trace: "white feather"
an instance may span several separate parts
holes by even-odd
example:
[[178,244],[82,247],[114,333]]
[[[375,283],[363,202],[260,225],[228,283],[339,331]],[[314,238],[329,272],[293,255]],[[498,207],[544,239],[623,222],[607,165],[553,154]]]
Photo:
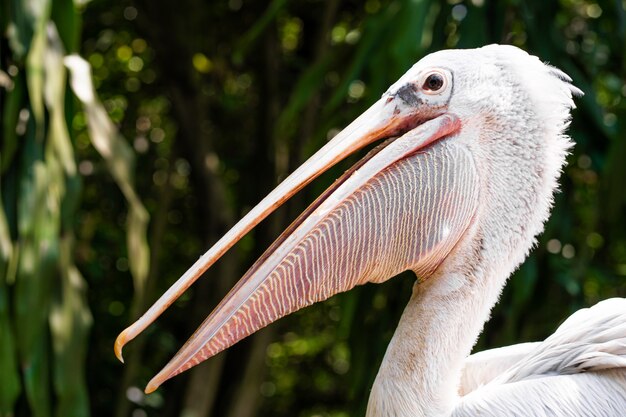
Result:
[[[591,308],[579,310],[571,316],[544,342],[523,344],[478,353],[467,358],[463,377],[462,398],[452,414],[457,417],[481,415],[488,416],[501,415],[505,408],[508,416],[588,416],[623,417],[626,413],[626,299],[614,298],[599,303]],[[485,369],[491,370],[486,376]]]
[[497,384],[509,383],[542,376],[555,375],[566,375],[621,367],[626,374],[626,299],[614,298],[601,302],[590,308],[580,310],[571,316],[558,328],[556,332],[530,352],[521,360],[493,381]]
[[537,347],[541,342],[531,342],[501,347],[479,352],[471,355],[465,359],[459,387],[459,395],[464,396],[493,380],[522,359],[531,351]]
[[501,385],[489,385],[466,396],[454,409],[451,417],[624,417],[626,413],[626,372],[619,369],[569,375],[563,375],[527,380]]

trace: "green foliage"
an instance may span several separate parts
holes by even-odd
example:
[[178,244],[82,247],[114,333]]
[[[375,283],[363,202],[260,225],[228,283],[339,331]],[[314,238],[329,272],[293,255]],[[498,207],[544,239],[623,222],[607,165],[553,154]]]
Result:
[[274,1],[270,2],[134,1],[8,0],[0,4],[0,306],[0,416],[115,416],[226,415],[352,416],[364,413],[369,390],[391,335],[411,291],[413,277],[408,274],[380,286],[364,286],[288,317],[186,374],[181,375],[148,397],[139,389],[179,347],[211,309],[287,224],[356,159],[351,159],[320,178],[243,241],[165,315],[152,330],[129,345],[125,368],[116,362],[111,349],[116,334],[141,312],[238,218],[333,134],[357,115],[424,54],[443,48],[479,46],[494,42],[515,44],[568,72],[586,95],[578,100],[570,132],[577,143],[565,169],[552,216],[531,257],[511,279],[478,344],[478,349],[543,338],[574,310],[612,296],[626,296],[626,194],[624,190],[626,146],[626,11],[622,3],[606,0],[517,1],[461,0]]
[[[86,284],[75,263],[74,226],[81,188],[81,182],[75,159],[75,147],[67,124],[75,109],[67,87],[65,61],[67,48],[75,49],[78,38],[78,15],[72,2],[29,1],[10,3],[6,37],[10,50],[2,50],[2,126],[3,138],[0,159],[2,163],[0,221],[1,242],[0,281],[0,362],[2,369],[0,380],[0,415],[12,416],[17,409],[18,415],[49,416],[86,416],[90,414],[88,390],[85,379],[85,359],[88,346],[88,333],[92,320],[86,297]],[[135,195],[129,229],[129,239],[133,244],[134,273],[141,281],[147,273],[147,246],[143,244],[147,214]],[[127,194],[134,196],[131,172],[133,153],[128,150],[126,158],[117,163],[116,178]],[[104,132],[94,129],[92,136],[106,142],[116,132]],[[107,160],[120,160],[116,149],[107,149]],[[78,80],[73,87],[85,90],[84,80]],[[100,110],[100,119],[111,123],[105,111]],[[22,392],[27,405],[20,406],[18,401]],[[63,25],[60,37],[57,24]]]

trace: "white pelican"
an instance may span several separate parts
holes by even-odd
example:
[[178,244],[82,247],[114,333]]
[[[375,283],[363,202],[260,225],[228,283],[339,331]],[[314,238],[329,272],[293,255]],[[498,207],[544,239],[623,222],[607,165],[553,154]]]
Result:
[[382,282],[405,270],[413,270],[419,278],[386,353],[371,392],[367,417],[470,416],[626,416],[626,299],[612,299],[573,314],[547,341],[503,348],[468,356],[508,277],[526,257],[549,214],[554,191],[571,142],[564,132],[574,105],[572,95],[581,94],[566,74],[513,46],[493,45],[471,50],[445,50],[424,57],[396,82],[373,106],[341,132],[284,181],[190,268],[143,316],[117,337],[115,352],[121,360],[121,347],[145,328],[241,236],[320,173],[349,154],[377,140],[389,138],[339,179],[288,228],[237,284],[176,355],[149,383],[145,392],[153,391],[164,381],[214,355],[266,325],[298,309],[368,282]]

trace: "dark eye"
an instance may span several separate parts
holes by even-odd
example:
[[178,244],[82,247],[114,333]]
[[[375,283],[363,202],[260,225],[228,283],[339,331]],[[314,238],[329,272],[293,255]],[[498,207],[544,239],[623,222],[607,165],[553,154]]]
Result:
[[444,83],[444,78],[441,74],[435,73],[428,75],[422,87],[424,90],[437,91],[441,89],[443,87]]

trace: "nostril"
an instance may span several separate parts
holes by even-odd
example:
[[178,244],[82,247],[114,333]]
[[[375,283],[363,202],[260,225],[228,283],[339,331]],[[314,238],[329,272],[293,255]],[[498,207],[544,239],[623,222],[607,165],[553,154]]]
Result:
[[412,83],[408,83],[398,89],[391,97],[397,97],[401,99],[404,103],[410,106],[417,106],[422,104],[422,100],[418,95],[418,91],[416,86]]

